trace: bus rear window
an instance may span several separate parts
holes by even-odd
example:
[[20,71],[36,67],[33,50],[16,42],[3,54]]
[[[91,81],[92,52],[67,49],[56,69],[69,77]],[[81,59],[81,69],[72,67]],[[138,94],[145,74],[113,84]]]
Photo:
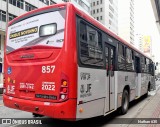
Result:
[[61,10],[43,13],[41,13],[37,15],[31,16],[12,25],[8,27],[8,33],[6,48],[6,52],[9,53],[10,53],[20,48],[26,47],[37,46],[43,46],[56,47],[60,48],[63,46],[64,38],[65,20],[65,18],[66,10],[64,9]]

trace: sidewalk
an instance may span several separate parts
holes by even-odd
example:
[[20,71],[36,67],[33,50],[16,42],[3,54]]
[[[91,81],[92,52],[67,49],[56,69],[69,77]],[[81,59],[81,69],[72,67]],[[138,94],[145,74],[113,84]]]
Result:
[[[160,118],[160,85],[157,85],[157,88],[155,94],[152,99],[148,102],[149,103],[145,105],[141,111],[137,116],[136,118]],[[136,127],[134,126],[139,127],[160,127],[160,124],[134,124],[130,123],[132,124],[128,125],[128,127]],[[160,123],[160,120],[157,121]],[[153,92],[149,93],[152,94],[152,93]]]

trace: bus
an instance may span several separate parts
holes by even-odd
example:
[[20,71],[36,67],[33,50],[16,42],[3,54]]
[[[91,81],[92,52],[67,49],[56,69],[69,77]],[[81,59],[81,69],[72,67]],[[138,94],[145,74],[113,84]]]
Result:
[[100,23],[90,16],[77,8],[72,3],[68,2],[52,5],[31,11],[12,20],[8,25],[4,55],[4,90],[3,99],[4,105],[10,108],[26,111],[38,115],[46,116],[57,119],[74,121],[99,116],[105,116],[114,111],[119,110],[122,114],[126,114],[129,108],[129,103],[134,100],[139,98],[143,95],[147,95],[154,85],[154,65],[152,60],[125,41],[110,31]]

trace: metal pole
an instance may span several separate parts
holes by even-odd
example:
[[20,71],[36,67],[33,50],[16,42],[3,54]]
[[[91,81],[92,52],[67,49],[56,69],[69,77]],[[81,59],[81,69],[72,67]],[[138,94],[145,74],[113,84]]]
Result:
[[9,16],[8,7],[8,0],[6,0],[6,30],[8,25],[9,20]]

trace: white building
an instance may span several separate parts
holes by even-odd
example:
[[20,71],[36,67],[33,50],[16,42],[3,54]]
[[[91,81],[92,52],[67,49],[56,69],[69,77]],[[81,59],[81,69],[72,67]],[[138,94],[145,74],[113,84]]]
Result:
[[[9,4],[8,3],[9,20],[11,20],[16,17],[34,9],[39,8],[41,7],[50,5],[62,2],[71,2],[75,5],[80,9],[84,11],[89,14],[90,12],[90,4],[89,0],[8,0]],[[6,13],[7,7],[6,0],[0,0],[0,83],[4,82],[3,81],[2,74],[3,62],[4,42],[5,38],[6,22]]]
[[135,45],[134,46],[146,55],[150,57],[151,58],[153,58],[152,49],[152,37],[150,35],[136,34],[135,35]]
[[134,46],[141,51],[143,51],[143,35],[138,33],[136,33],[135,36],[135,41]]
[[121,0],[120,2],[119,0],[118,7],[118,35],[129,43],[133,44],[134,46],[134,0]]
[[[80,9],[86,12],[84,12],[90,14],[91,7],[90,7],[90,1],[92,1],[92,0],[67,0],[73,3],[76,6]],[[65,1],[65,0],[62,0]],[[58,1],[58,0],[57,0]],[[59,1],[60,1],[60,0]]]
[[118,34],[118,6],[117,8],[118,4],[118,0],[91,0],[91,13],[92,17],[93,17],[103,24],[104,25],[109,29],[116,34]]

